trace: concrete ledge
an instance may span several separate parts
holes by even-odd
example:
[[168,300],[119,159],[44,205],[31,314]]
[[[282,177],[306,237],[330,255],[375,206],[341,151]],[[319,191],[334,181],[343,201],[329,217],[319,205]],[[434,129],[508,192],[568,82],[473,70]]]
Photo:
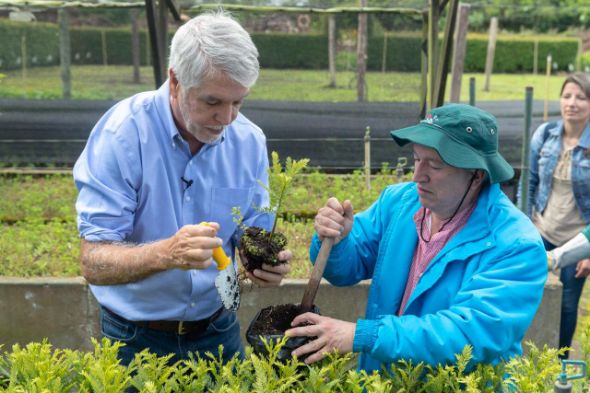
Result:
[[[7,349],[17,342],[22,345],[47,338],[55,347],[85,350],[91,349],[90,337],[97,337],[101,334],[98,322],[99,307],[83,278],[20,278],[0,277],[0,345]],[[345,320],[353,321],[363,316],[370,282],[366,281],[352,287],[339,288],[322,281],[316,299],[316,303],[322,314]],[[272,304],[300,303],[308,280],[284,280],[280,287],[263,289],[252,287],[245,287],[242,294],[242,302],[238,315],[241,325],[242,338],[251,320],[259,310]],[[558,338],[562,287],[557,277],[551,273],[547,281],[542,302],[531,327],[526,335],[525,340],[531,340],[538,346],[548,345],[555,348],[558,344]]]

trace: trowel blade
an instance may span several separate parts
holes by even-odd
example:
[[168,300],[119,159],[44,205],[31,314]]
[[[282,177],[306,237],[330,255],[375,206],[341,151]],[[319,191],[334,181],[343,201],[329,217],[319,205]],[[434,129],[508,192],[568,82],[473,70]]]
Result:
[[240,303],[240,289],[236,269],[233,263],[230,263],[226,268],[220,271],[215,281],[215,285],[225,308],[234,312],[238,310]]

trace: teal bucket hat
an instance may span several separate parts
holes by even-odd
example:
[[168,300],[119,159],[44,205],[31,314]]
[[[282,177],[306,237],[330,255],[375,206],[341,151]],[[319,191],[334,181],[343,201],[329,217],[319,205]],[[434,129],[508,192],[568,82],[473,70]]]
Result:
[[443,160],[449,165],[457,168],[468,169],[481,169],[486,171],[491,184],[508,181],[515,175],[512,166],[498,153],[498,130],[495,117],[488,113],[473,106],[462,104],[448,104],[431,110],[419,124],[390,132],[397,145],[403,146],[409,143],[416,143],[436,150]]

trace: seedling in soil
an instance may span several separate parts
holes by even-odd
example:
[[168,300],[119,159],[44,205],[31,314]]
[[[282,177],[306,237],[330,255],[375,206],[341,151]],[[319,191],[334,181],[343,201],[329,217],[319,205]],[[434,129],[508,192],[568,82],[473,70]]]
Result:
[[[276,231],[277,221],[282,211],[283,203],[288,196],[289,189],[295,177],[307,166],[309,159],[293,160],[288,156],[283,167],[280,162],[278,153],[271,152],[272,163],[268,170],[269,180],[269,186],[261,182],[260,184],[269,192],[270,200],[270,206],[258,209],[275,215],[271,232],[259,227],[243,227],[243,233],[240,243],[240,253],[244,256],[243,263],[245,269],[250,272],[261,268],[262,263],[275,266],[285,262],[278,259],[278,253],[287,247],[287,238],[281,233]],[[238,209],[234,208],[234,218],[241,224],[241,214]]]

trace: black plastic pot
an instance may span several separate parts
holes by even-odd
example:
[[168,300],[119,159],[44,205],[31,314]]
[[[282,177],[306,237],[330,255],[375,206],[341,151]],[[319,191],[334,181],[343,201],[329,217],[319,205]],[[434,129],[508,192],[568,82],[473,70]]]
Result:
[[[269,306],[259,311],[250,323],[246,333],[246,341],[252,346],[253,350],[257,355],[266,357],[268,353],[264,344],[263,339],[269,342],[276,342],[282,340],[284,337],[284,332],[290,328],[290,326],[275,327],[274,331],[272,333],[256,332],[254,330],[257,323],[261,317],[267,315],[270,309],[278,306]],[[305,344],[316,337],[290,337],[278,353],[277,360],[282,361],[286,361],[292,357],[291,352],[297,348]],[[293,314],[291,320],[301,313],[298,305],[292,304],[294,305],[280,305],[283,306],[293,306]],[[320,311],[318,307],[314,305],[311,312],[319,315]],[[282,333],[276,333],[278,329]]]

